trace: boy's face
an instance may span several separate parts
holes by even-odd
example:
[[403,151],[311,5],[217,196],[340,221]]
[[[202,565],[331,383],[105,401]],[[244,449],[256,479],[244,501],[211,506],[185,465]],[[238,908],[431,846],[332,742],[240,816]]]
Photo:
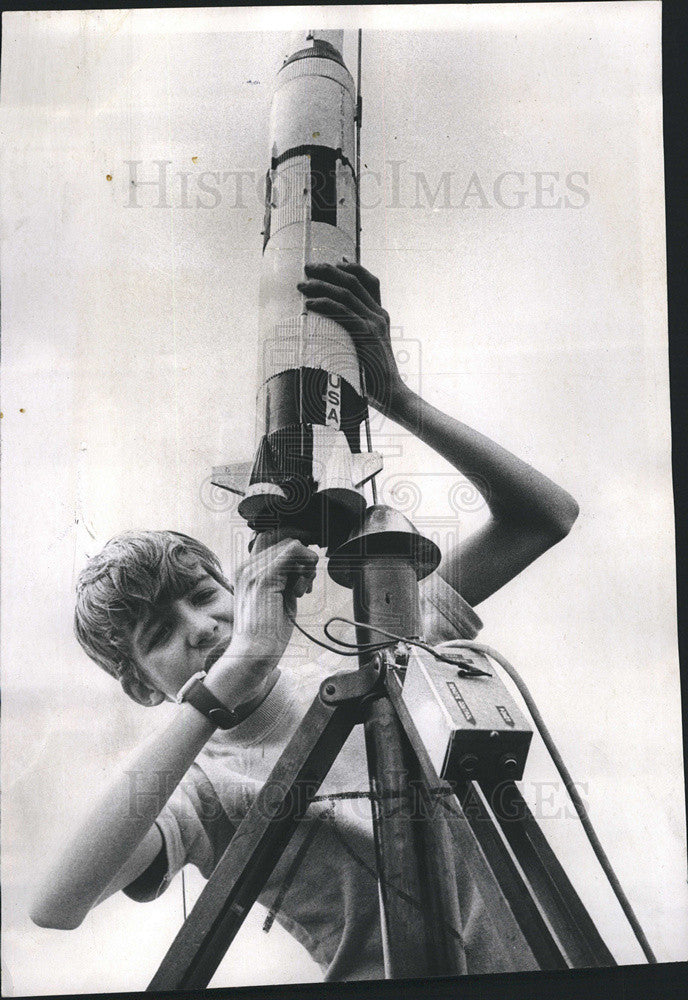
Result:
[[147,683],[173,700],[181,687],[195,672],[208,669],[224,652],[231,642],[234,616],[234,598],[230,591],[199,567],[197,580],[184,595],[157,607],[136,625],[132,634],[132,649],[135,660]]

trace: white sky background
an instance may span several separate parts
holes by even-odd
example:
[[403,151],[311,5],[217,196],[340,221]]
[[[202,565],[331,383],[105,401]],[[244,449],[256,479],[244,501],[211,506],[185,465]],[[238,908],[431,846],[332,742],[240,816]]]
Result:
[[[688,957],[686,868],[671,495],[661,140],[660,7],[652,2],[346,10],[306,11],[202,10],[8,14],[3,19],[2,109],[3,541],[3,973],[7,995],[144,989],[182,920],[179,880],[153,905],[113,897],[72,933],[36,929],[25,915],[31,883],[117,765],[164,716],[132,704],[80,651],[71,633],[74,580],[86,556],[123,528],[171,527],[201,537],[233,567],[250,533],[206,480],[213,464],[253,457],[258,288],[269,104],[274,75],[291,48],[288,34],[244,29],[364,26],[363,262],[378,275],[410,380],[430,402],[493,437],[563,485],[580,501],[581,515],[569,537],[477,610],[486,624],[482,636],[519,666],[588,802],[592,819],[658,956],[664,961]],[[562,796],[552,788],[557,775],[534,740],[524,791],[619,962],[643,960]],[[386,455],[381,498],[400,504],[418,494],[414,522],[444,541],[473,529],[486,514],[468,499],[458,518],[446,499],[457,475],[426,447],[375,419],[375,443]],[[256,910],[213,981],[213,986],[318,979],[318,969],[278,926],[265,936]],[[343,598],[320,561],[320,587],[301,605],[303,622],[317,627]],[[166,209],[151,187],[138,189],[138,207],[129,207],[129,160],[140,160],[139,180],[157,176],[154,160],[170,160]],[[198,187],[204,171],[253,171],[238,205],[235,178],[205,182],[219,191],[218,204]],[[525,174],[504,182],[504,201],[526,191],[521,208],[501,207],[492,186],[505,170]],[[542,205],[568,196],[574,207],[537,207],[536,171],[560,174],[543,180]],[[565,177],[576,170],[587,200],[565,188]],[[355,34],[349,33],[344,57],[355,74]],[[463,196],[475,172],[486,197]],[[446,172],[450,196],[429,201]],[[179,171],[188,172],[188,208],[183,207]],[[315,648],[296,643],[291,655],[313,657]],[[194,898],[203,880],[190,875],[189,895]]]

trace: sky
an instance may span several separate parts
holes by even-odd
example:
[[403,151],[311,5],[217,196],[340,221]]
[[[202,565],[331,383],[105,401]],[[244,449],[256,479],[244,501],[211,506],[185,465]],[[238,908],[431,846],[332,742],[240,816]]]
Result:
[[[582,511],[569,537],[478,608],[485,641],[500,649],[523,674],[576,780],[582,784],[593,821],[660,960],[688,957],[686,866],[671,491],[661,139],[660,6],[642,2],[409,8],[48,12],[4,15],[1,83],[3,408],[2,428],[3,958],[5,981],[16,994],[143,989],[182,920],[180,879],[153,905],[112,898],[71,933],[36,929],[25,914],[32,881],[88,806],[93,793],[165,714],[135,706],[83,655],[71,633],[74,581],[86,558],[119,530],[164,527],[195,534],[218,552],[231,576],[250,537],[231,496],[211,488],[212,465],[252,459],[255,441],[256,334],[268,117],[274,76],[302,27],[363,27],[362,262],[379,277],[401,369],[411,386],[437,407],[484,432],[555,480],[576,498]],[[372,438],[386,460],[378,489],[444,547],[478,527],[488,513],[448,464],[395,425],[374,416]],[[558,787],[556,775],[535,739],[523,790],[619,962],[642,960]],[[309,957],[275,926],[266,936],[256,909],[213,981],[213,986],[319,979]],[[317,628],[346,599],[321,562],[317,587],[302,604],[303,623]],[[355,31],[346,31],[344,57],[355,76]],[[318,652],[299,637],[290,653],[314,659]],[[186,895],[194,899],[203,881],[190,871]]]

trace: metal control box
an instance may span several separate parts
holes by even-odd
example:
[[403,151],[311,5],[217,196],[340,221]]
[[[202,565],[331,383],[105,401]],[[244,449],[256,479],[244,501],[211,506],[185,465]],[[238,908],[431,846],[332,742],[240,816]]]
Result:
[[493,783],[502,780],[517,780],[522,777],[533,731],[526,718],[497,674],[491,660],[481,652],[457,648],[441,651],[471,666],[487,672],[489,676],[461,676],[461,667],[437,660],[429,653],[416,647],[410,654],[402,691],[402,696],[421,739],[439,776],[450,781],[471,778]]

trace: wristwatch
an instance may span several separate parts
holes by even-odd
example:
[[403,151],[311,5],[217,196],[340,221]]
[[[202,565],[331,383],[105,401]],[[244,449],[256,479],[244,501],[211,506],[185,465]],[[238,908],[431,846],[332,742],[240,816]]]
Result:
[[235,709],[229,709],[204,685],[203,680],[207,675],[207,671],[199,671],[190,677],[180,689],[176,697],[177,703],[188,702],[198,711],[206,717],[215,727],[225,730],[232,728],[244,720],[252,711],[251,702],[239,706]]

